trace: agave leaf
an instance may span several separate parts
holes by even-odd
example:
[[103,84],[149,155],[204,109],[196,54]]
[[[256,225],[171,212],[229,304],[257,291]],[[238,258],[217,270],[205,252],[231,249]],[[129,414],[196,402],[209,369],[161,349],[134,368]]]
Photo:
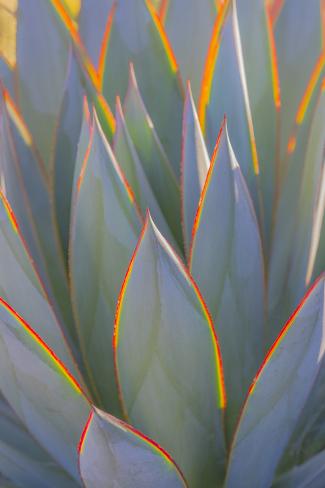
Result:
[[264,0],[237,0],[238,19],[247,84],[249,98],[256,141],[257,152],[259,157],[260,183],[263,202],[263,214],[266,238],[266,246],[270,238],[272,215],[272,209],[277,175],[276,170],[276,147],[277,139],[276,126],[279,121],[278,117],[281,103],[275,45],[270,17]]
[[177,59],[179,63],[180,71],[184,80],[190,80],[194,98],[196,100],[198,99],[205,58],[216,14],[216,2],[213,0],[202,0],[198,2],[195,0],[162,0],[160,8],[160,17],[164,25]]
[[63,97],[55,137],[55,146],[53,162],[54,186],[55,209],[64,255],[67,261],[67,255],[69,235],[70,213],[71,199],[73,178],[82,120],[82,96],[83,92],[79,75],[79,69],[72,49],[70,49],[69,56],[69,62]]
[[[4,399],[0,394],[0,467],[1,473],[11,480],[17,487],[22,488],[30,487],[37,488],[51,488],[55,486],[59,486],[63,488],[76,488],[78,485],[68,474],[53,461],[47,452],[43,450],[27,431]],[[0,475],[0,487],[2,481]]]
[[79,374],[58,322],[50,305],[42,284],[24,242],[14,215],[4,196],[0,191],[0,294],[19,314],[24,316],[28,322],[35,324],[35,330],[55,353],[67,366],[74,375],[79,378]]
[[181,170],[182,206],[182,216],[185,246],[187,254],[189,253],[192,234],[192,230],[198,204],[210,163],[209,157],[203,136],[201,130],[192,94],[190,84],[188,84],[183,115],[183,130],[182,147]]
[[182,235],[180,223],[181,218],[180,199],[180,188],[158,136],[140,94],[132,64],[130,70],[129,84],[124,106],[124,113],[127,128],[137,151],[145,173],[161,209],[172,232],[180,248],[182,247]]
[[114,0],[105,0],[104,2],[101,0],[83,0],[78,20],[79,31],[81,38],[94,65],[98,68],[100,57],[100,53],[104,38],[105,30],[109,14],[114,4]]
[[[324,275],[312,287],[280,334],[264,360],[260,370],[250,388],[233,441],[230,453],[226,482],[226,486],[235,486],[239,483],[250,488],[271,485],[276,468],[294,429],[299,416],[311,390],[315,379],[323,362],[325,346],[324,295]],[[268,455],[265,456],[265,442],[268,446]]]
[[178,177],[179,175],[180,147],[181,131],[182,89],[179,77],[178,67],[164,30],[150,0],[135,0],[131,2],[127,0],[120,0],[113,8],[108,19],[101,54],[102,61],[99,67],[99,77],[103,92],[109,104],[113,106],[117,93],[123,99],[126,93],[129,64],[132,60],[134,64],[138,79],[140,90],[162,143]]
[[220,353],[212,322],[196,286],[180,261],[158,230],[148,214],[143,231],[132,259],[121,290],[116,313],[116,326],[114,336],[114,346],[116,357],[116,367],[121,396],[127,416],[134,425],[168,450],[183,472],[191,487],[200,487],[203,479],[207,487],[214,486],[222,480],[225,460],[225,450],[221,419],[225,401]]
[[226,0],[219,10],[209,47],[204,73],[199,104],[199,116],[203,132],[206,138],[209,152],[213,150],[220,126],[225,115],[227,116],[229,134],[236,154],[241,164],[241,168],[253,200],[256,212],[260,212],[260,206],[257,183],[259,171],[259,165],[247,87],[236,8],[236,2],[232,0]]
[[90,143],[79,178],[77,193],[73,210],[70,249],[70,266],[72,295],[81,346],[85,362],[88,367],[90,377],[95,383],[101,402],[107,410],[117,415],[121,415],[114,373],[112,342],[115,306],[122,281],[137,240],[141,227],[134,200],[111,149],[107,143],[96,118]]
[[[321,188],[319,184],[322,177],[322,154],[324,141],[322,135],[324,123],[324,94],[320,95],[320,91],[315,89],[302,124],[298,126],[295,136],[296,145],[289,153],[287,173],[282,186],[279,204],[276,214],[275,226],[271,252],[269,278],[268,300],[270,317],[269,344],[273,341],[279,332],[280,324],[286,320],[297,305],[310,281],[311,273],[308,267],[308,254],[310,256],[313,220],[316,224],[313,212],[316,207],[317,195]],[[314,238],[314,245],[317,245],[317,234]],[[313,139],[311,131],[314,125],[314,134]],[[322,80],[318,79],[318,88]],[[314,140],[318,134],[319,140]]]
[[48,294],[62,323],[66,326],[66,331],[70,338],[74,340],[74,330],[70,306],[67,278],[51,207],[49,184],[44,167],[36,154],[31,136],[24,122],[6,91],[0,94],[0,110],[1,114],[0,125],[0,163],[2,176],[1,181],[1,188],[14,212],[23,237],[26,242]]
[[282,106],[281,111],[281,155],[284,156],[294,122],[299,103],[308,85],[309,80],[312,74],[318,71],[324,63],[324,53],[323,56],[323,62],[320,58],[322,47],[322,28],[320,6],[321,2],[318,0],[310,0],[307,2],[303,0],[286,0],[284,3],[275,25],[275,34],[281,89]]
[[[62,99],[68,59],[68,51],[69,43],[66,37],[62,35],[57,25],[53,20],[53,16],[49,6],[49,2],[41,0],[32,0],[28,1],[20,1],[18,9],[17,38],[17,64],[16,68],[19,74],[17,78],[18,88],[18,97],[20,108],[48,170],[50,166],[53,148],[52,143],[58,114]],[[49,83],[49,73],[51,73],[51,82]]]
[[250,197],[227,134],[225,123],[222,127],[203,191],[193,227],[193,238],[190,257],[190,269],[193,276],[198,282],[216,325],[225,367],[225,379],[228,401],[226,415],[227,438],[231,438],[239,412],[249,386],[263,357],[264,321],[264,281],[263,258],[258,225]]
[[117,97],[116,110],[116,130],[114,136],[114,152],[134,192],[137,203],[138,202],[143,215],[149,207],[151,214],[170,242],[178,247],[150,185],[136,149],[126,125],[124,114],[121,105],[119,97]]
[[60,465],[75,479],[79,480],[77,465],[77,453],[76,446],[89,413],[90,407],[88,402],[76,381],[30,326],[8,305],[1,298],[0,309],[0,390],[21,421],[27,429],[40,444],[53,458]]
[[0,3],[0,56],[5,62],[7,66],[14,68],[16,61],[16,42],[17,20],[16,16],[17,8],[17,1],[11,1],[11,2]]
[[322,451],[301,465],[295,467],[285,474],[278,478],[272,487],[277,488],[323,488],[324,484],[325,468],[325,451]]
[[85,488],[104,488],[118,486],[125,488],[150,488],[154,486],[158,488],[178,488],[186,486],[181,474],[169,455],[155,443],[125,423],[95,408],[91,413],[85,428],[80,445],[80,469]]
[[1,85],[2,83],[13,98],[14,95],[14,73],[12,69],[8,65],[0,56],[0,79]]

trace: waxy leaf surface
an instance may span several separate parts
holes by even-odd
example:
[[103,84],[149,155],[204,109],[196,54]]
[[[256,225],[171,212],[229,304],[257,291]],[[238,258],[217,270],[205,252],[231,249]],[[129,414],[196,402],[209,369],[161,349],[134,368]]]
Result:
[[96,117],[89,146],[79,178],[78,188],[73,211],[70,250],[70,264],[72,296],[82,351],[91,381],[94,383],[101,402],[108,411],[120,416],[120,410],[114,373],[112,342],[115,308],[120,287],[139,234],[141,226],[132,195],[127,187],[112,151],[105,139]]
[[225,402],[220,353],[211,320],[196,286],[180,261],[153,223],[148,215],[144,228],[124,281],[118,302],[114,340],[117,374],[124,408],[131,423],[156,441],[169,452],[184,474],[190,486],[199,487],[203,478],[207,487],[214,486],[223,478],[225,451],[221,417]]
[[[240,483],[245,487],[254,488],[271,485],[278,464],[297,422],[298,418],[311,391],[316,377],[323,362],[325,346],[324,283],[324,275],[313,287],[306,296],[295,313],[286,325],[266,357],[259,372],[250,388],[231,447],[226,482],[228,488]],[[265,453],[265,445],[266,439],[268,448],[267,457]]]
[[246,392],[262,359],[264,350],[264,281],[262,249],[257,221],[247,188],[228,137],[226,123],[221,131],[202,194],[193,229],[193,238],[190,259],[190,269],[200,288],[210,310],[216,327],[225,368],[225,378],[228,401],[226,416],[227,438],[231,438],[241,406],[245,398]]
[[154,443],[126,424],[108,414],[95,409],[91,414],[86,426],[80,446],[80,469],[85,488],[111,488],[118,486],[125,488],[180,488],[186,486],[177,468],[169,456]]

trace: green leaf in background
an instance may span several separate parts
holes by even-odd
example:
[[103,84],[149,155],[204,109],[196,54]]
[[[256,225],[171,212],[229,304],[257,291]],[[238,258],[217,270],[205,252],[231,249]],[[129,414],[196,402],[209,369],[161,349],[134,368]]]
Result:
[[70,304],[67,278],[60,246],[51,206],[49,182],[45,169],[35,150],[32,138],[24,122],[8,94],[5,90],[0,96],[1,121],[0,126],[0,163],[2,175],[1,188],[8,200],[17,219],[20,230],[39,272],[45,288],[65,329],[66,333],[73,342],[75,334]]
[[135,426],[154,439],[170,453],[192,487],[200,487],[203,479],[206,487],[213,487],[222,480],[224,473],[225,449],[222,422],[222,412],[225,407],[225,397],[221,359],[217,341],[211,319],[198,290],[182,263],[160,233],[148,214],[143,231],[125,277],[117,306],[114,342],[117,375],[126,415]]
[[159,205],[147,177],[137,151],[127,128],[123,111],[119,97],[117,97],[116,110],[116,130],[114,136],[114,145],[113,143],[114,152],[126,177],[134,192],[136,200],[138,202],[144,216],[148,207],[153,217],[170,243],[178,247]]
[[[70,488],[77,488],[78,484],[61,468],[60,468],[50,456],[31,436],[2,396],[0,394],[0,472],[13,482],[14,482],[16,487],[23,488],[30,485],[34,488],[51,488],[55,487]],[[0,486],[3,488],[2,481],[0,475]]]
[[190,84],[188,84],[184,108],[183,117],[182,157],[181,162],[181,180],[182,202],[182,220],[186,253],[189,254],[192,235],[192,230],[198,204],[210,164],[209,156],[201,130],[193,98]]
[[[69,44],[68,39],[64,36],[55,22],[48,1],[40,0],[24,0],[19,2],[17,17],[17,63],[16,68],[19,75],[17,78],[19,107],[28,125],[48,171],[50,167],[53,150],[53,140],[57,119],[61,104],[68,59],[68,50]],[[52,77],[49,83],[49,73]]]
[[280,92],[274,37],[270,19],[265,0],[237,0],[238,20],[248,92],[256,141],[256,146],[259,159],[260,183],[263,202],[263,213],[266,250],[268,250],[268,243],[270,239],[272,218],[272,207],[276,189],[274,185],[278,184],[276,170],[277,159],[276,149],[277,139],[276,126],[279,121],[279,113],[281,105]]
[[322,43],[321,0],[286,0],[275,23],[275,35],[281,90],[282,105],[281,110],[281,156],[284,157],[300,100],[307,88],[312,73],[316,74],[324,65],[324,52],[321,57]]
[[135,0],[131,2],[127,0],[120,0],[111,11],[106,30],[101,54],[102,60],[99,67],[99,77],[104,95],[110,105],[114,105],[116,95],[120,95],[121,99],[125,97],[130,62],[134,63],[140,89],[156,130],[170,160],[177,176],[179,176],[180,148],[181,134],[181,114],[183,102],[182,89],[179,77],[178,67],[164,30],[150,0]]
[[[308,270],[309,257],[311,249],[311,239],[314,238],[315,247],[320,236],[313,235],[313,225],[319,225],[315,214],[317,206],[317,194],[320,194],[323,162],[323,148],[322,127],[324,123],[324,95],[320,92],[322,79],[319,78],[315,89],[306,109],[305,117],[294,134],[294,147],[288,152],[287,171],[282,185],[279,203],[275,217],[275,223],[269,270],[268,304],[269,308],[270,335],[267,343],[271,344],[280,331],[281,323],[285,322],[299,302],[310,282],[313,264],[310,260],[310,266]],[[302,244],[306,246],[304,257],[296,255]],[[313,126],[314,136],[321,134],[317,144],[311,139]],[[311,188],[315,193],[311,193]]]
[[75,376],[80,378],[78,371],[57,319],[52,309],[47,296],[22,237],[15,217],[4,196],[0,191],[0,295],[21,315],[25,317],[28,322],[34,324],[34,329]]
[[80,80],[79,71],[74,52],[70,48],[67,76],[65,84],[64,93],[57,125],[55,137],[53,165],[54,194],[56,218],[57,222],[64,254],[67,262],[71,203],[72,186],[80,133],[82,120],[82,100],[83,92]]
[[203,191],[193,227],[193,238],[190,257],[190,269],[202,292],[213,318],[219,339],[224,363],[225,379],[228,401],[226,413],[226,429],[228,441],[231,439],[245,395],[263,357],[264,349],[264,270],[262,249],[257,220],[247,188],[229,140],[226,123],[222,127]]
[[[299,416],[307,399],[323,361],[325,348],[324,297],[324,276],[322,276],[309,291],[294,314],[285,326],[267,355],[255,379],[250,388],[232,444],[229,460],[226,482],[226,487],[240,486],[252,488],[271,485],[278,464],[295,427]],[[267,445],[267,455],[264,454]]]
[[118,486],[125,488],[184,488],[186,484],[174,462],[167,453],[160,448],[157,444],[123,422],[95,408],[91,413],[83,434],[80,445],[80,470],[83,481],[86,488],[111,488]]
[[[96,116],[89,147],[79,177],[72,218],[70,249],[70,269],[72,297],[82,353],[91,381],[95,383],[94,388],[99,395],[100,403],[109,411],[116,415],[121,416],[114,371],[112,343],[115,308],[122,281],[141,229],[141,224],[136,208],[133,196],[113,154],[112,150],[106,141]],[[82,139],[79,144],[84,145]]]
[[124,104],[124,112],[126,125],[136,149],[144,171],[159,205],[180,248],[182,248],[181,214],[180,191],[180,187],[152,122],[140,94],[132,65],[131,64],[128,90]]
[[9,306],[1,298],[0,303],[0,390],[9,404],[30,433],[51,456],[60,465],[75,479],[79,480],[77,464],[77,445],[84,425],[89,414],[90,406],[76,381],[30,326]]
[[160,10],[160,18],[164,25],[179,64],[181,74],[184,81],[190,80],[194,98],[197,102],[199,96],[205,58],[213,28],[217,10],[215,0],[200,0],[199,2],[195,0],[162,0]]
[[280,476],[272,486],[274,488],[323,488],[324,484],[325,468],[325,451],[322,451],[304,463],[294,468],[282,476]]
[[259,165],[248,93],[236,7],[236,3],[231,0],[226,0],[220,9],[216,20],[207,56],[203,79],[199,104],[199,116],[203,132],[206,138],[209,152],[212,153],[223,118],[227,116],[229,133],[235,152],[241,164],[241,169],[247,183],[256,211],[261,222],[263,218],[261,212],[261,203],[258,191]]

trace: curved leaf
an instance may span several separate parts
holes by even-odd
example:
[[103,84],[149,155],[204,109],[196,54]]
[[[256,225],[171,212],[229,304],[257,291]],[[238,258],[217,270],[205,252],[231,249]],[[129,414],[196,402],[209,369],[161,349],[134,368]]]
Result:
[[49,182],[44,167],[38,157],[30,134],[24,122],[6,90],[0,96],[0,108],[1,112],[0,127],[0,164],[2,176],[0,185],[10,204],[17,219],[22,235],[35,262],[45,288],[53,304],[62,324],[66,327],[65,332],[73,341],[75,334],[70,304],[67,277],[53,216],[53,211],[50,198]]
[[304,464],[297,466],[289,471],[289,472],[278,478],[276,482],[271,486],[274,488],[323,488],[325,476],[325,451],[323,451],[308,460]]
[[74,479],[79,480],[77,465],[77,452],[76,447],[82,431],[83,426],[89,414],[90,406],[76,381],[36,333],[10,306],[0,299],[0,391],[27,429],[41,445]]
[[129,84],[124,106],[124,113],[127,128],[137,151],[145,173],[159,205],[180,248],[182,247],[182,236],[181,227],[180,188],[171,167],[168,159],[159,139],[154,126],[143,102],[137,83],[132,65],[130,65],[130,73]]
[[100,400],[107,410],[117,415],[121,415],[114,373],[112,341],[115,307],[120,287],[140,231],[140,222],[133,198],[111,149],[107,143],[96,117],[89,146],[79,178],[72,218],[70,249],[70,268],[72,296],[82,351],[89,374],[99,394]]
[[[234,486],[238,483],[251,488],[271,485],[277,465],[296,425],[299,416],[307,399],[323,361],[325,348],[324,275],[313,286],[280,334],[264,360],[259,372],[250,388],[233,441],[230,453],[226,482],[226,486]],[[267,446],[267,457],[265,453],[265,446]]]
[[213,150],[220,126],[225,115],[228,121],[228,127],[235,153],[241,163],[241,168],[254,203],[255,209],[261,220],[258,186],[259,165],[247,86],[236,7],[236,2],[232,0],[226,0],[220,9],[216,20],[208,52],[202,84],[199,106],[199,116],[202,128],[207,141],[209,152]]
[[101,53],[102,62],[99,68],[99,75],[104,95],[110,105],[114,104],[116,95],[120,95],[123,100],[126,91],[129,66],[130,62],[134,63],[141,92],[159,136],[177,176],[179,176],[180,146],[181,132],[182,89],[179,78],[178,67],[164,30],[150,0],[135,0],[131,2],[127,0],[119,0],[113,9],[107,22],[106,31]]
[[208,153],[201,130],[191,90],[190,84],[188,84],[183,115],[183,128],[182,147],[181,170],[182,208],[182,217],[185,245],[187,254],[189,253],[191,241],[193,225],[199,200],[210,164]]
[[168,450],[183,472],[191,487],[200,487],[203,479],[207,487],[214,486],[222,480],[225,460],[225,450],[221,419],[225,401],[220,353],[212,322],[196,286],[180,261],[157,229],[148,214],[143,231],[132,259],[121,290],[116,313],[116,323],[114,335],[114,344],[117,375],[126,414],[132,423]]
[[263,357],[264,347],[264,273],[262,249],[257,221],[247,188],[228,137],[226,124],[223,124],[201,197],[193,228],[193,238],[190,257],[190,271],[198,283],[212,315],[219,339],[225,366],[225,378],[228,400],[226,415],[227,434],[230,441],[239,412],[249,386]]
[[86,488],[106,488],[116,486],[120,486],[124,488],[150,488],[154,486],[158,488],[178,488],[186,486],[181,474],[169,455],[155,443],[125,423],[95,408],[91,413],[84,430],[79,448],[80,470]]

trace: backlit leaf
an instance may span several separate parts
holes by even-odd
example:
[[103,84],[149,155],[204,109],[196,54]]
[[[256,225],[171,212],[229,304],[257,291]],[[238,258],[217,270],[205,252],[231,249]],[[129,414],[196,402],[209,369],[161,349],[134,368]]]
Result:
[[225,401],[220,353],[212,322],[197,288],[182,263],[159,232],[148,214],[143,231],[132,259],[121,290],[116,315],[116,326],[114,336],[114,347],[116,355],[116,365],[121,395],[126,413],[131,423],[147,435],[153,438],[169,452],[186,477],[190,486],[199,487],[204,479],[205,486],[212,487],[223,479],[225,450],[221,419]]

